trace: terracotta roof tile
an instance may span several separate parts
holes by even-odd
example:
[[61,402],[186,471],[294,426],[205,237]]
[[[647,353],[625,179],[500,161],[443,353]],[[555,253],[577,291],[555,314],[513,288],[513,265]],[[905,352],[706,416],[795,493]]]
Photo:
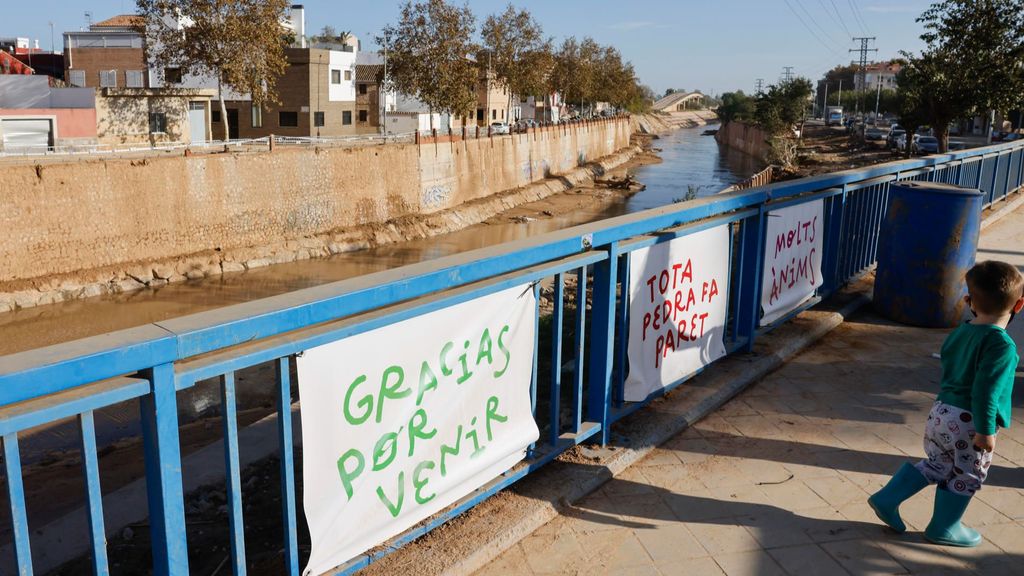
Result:
[[363,83],[378,83],[383,75],[384,66],[381,64],[376,64],[372,65],[356,65],[356,82]]
[[136,14],[122,14],[94,24],[90,27],[95,28],[130,28],[143,26],[145,22],[144,17]]

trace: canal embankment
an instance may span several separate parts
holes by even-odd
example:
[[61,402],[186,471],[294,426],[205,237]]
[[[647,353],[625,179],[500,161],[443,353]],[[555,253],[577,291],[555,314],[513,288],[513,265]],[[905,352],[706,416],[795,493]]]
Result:
[[687,111],[668,113],[650,113],[631,116],[632,129],[635,133],[659,136],[683,128],[693,128],[707,125],[718,121],[717,114],[711,110],[692,110]]
[[474,139],[450,138],[354,149],[308,148],[256,153],[92,161],[73,163],[0,166],[0,191],[8,206],[0,218],[7,240],[0,247],[0,312],[192,280],[444,234],[482,222],[507,209],[580,186],[629,160],[640,150],[631,145],[631,121],[625,118],[608,119],[543,128],[522,134]]
[[766,163],[770,162],[772,154],[771,135],[757,126],[739,121],[731,121],[721,126],[715,136],[716,140],[722,145],[742,152]]

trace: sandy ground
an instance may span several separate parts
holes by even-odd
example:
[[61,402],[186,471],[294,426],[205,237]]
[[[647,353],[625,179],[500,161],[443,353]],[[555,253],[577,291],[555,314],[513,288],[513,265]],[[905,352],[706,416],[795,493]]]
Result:
[[882,146],[865,146],[861,143],[854,143],[844,128],[810,124],[805,127],[805,136],[797,151],[798,157],[797,167],[782,173],[777,178],[783,180],[793,179],[882,163],[899,159],[900,157]]

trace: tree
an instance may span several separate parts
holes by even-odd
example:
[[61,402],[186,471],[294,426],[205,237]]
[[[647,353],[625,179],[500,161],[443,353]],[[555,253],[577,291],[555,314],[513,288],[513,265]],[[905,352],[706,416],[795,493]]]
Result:
[[721,103],[717,109],[717,114],[723,125],[735,121],[750,121],[754,120],[756,111],[756,99],[746,94],[741,90],[736,92],[728,92],[721,95]]
[[[267,102],[277,103],[276,82],[288,66],[283,49],[293,41],[284,32],[280,22],[290,2],[282,0],[137,0],[138,13],[145,18],[148,55],[156,68],[179,67],[192,74],[217,78],[221,117],[226,120],[227,114],[224,101],[223,86],[252,97],[252,106],[260,106]],[[230,139],[229,126],[224,121],[224,139]]]
[[488,16],[481,29],[483,47],[489,57],[490,68],[499,79],[504,82],[508,90],[508,99],[505,118],[510,118],[513,95],[538,95],[543,91],[545,83],[553,65],[551,40],[543,38],[543,29],[527,9],[518,10],[510,3],[502,14]]
[[908,61],[897,79],[901,90],[908,90],[920,112],[931,126],[939,143],[941,152],[948,150],[948,128],[951,121],[992,110],[1005,110],[1019,105],[1020,95],[1024,90],[1024,0],[947,0],[934,4],[918,18],[926,30],[921,36],[927,46],[919,56],[903,53]]
[[769,86],[768,90],[758,95],[754,117],[757,124],[773,135],[782,133],[804,120],[812,89],[811,82],[805,78],[797,78],[787,82]]
[[450,5],[443,0],[427,0],[415,3],[408,1],[402,7],[399,24],[385,26],[383,35],[375,40],[382,45],[388,41],[389,53],[387,87],[414,96],[428,106],[433,130],[433,112],[438,111],[454,115],[468,116],[476,105],[475,86],[478,80],[479,68],[469,56],[478,52],[478,48],[471,40],[475,32],[475,19],[468,5],[458,8]]
[[351,36],[351,31],[343,31],[339,32],[332,26],[326,25],[321,29],[320,33],[311,37],[310,41],[314,43],[322,43],[345,44]]
[[565,102],[578,102],[582,100],[582,89],[578,73],[580,61],[579,44],[575,37],[569,37],[564,39],[561,45],[553,54],[553,66],[548,81],[549,91],[561,93]]
[[819,81],[816,88],[816,101],[820,103],[824,102],[826,85],[828,101],[824,106],[843,106],[839,99],[840,98],[839,89],[841,83],[843,100],[844,101],[851,96],[848,95],[853,93],[855,86],[855,78],[859,68],[853,65],[841,65],[835,67],[827,72],[822,80]]

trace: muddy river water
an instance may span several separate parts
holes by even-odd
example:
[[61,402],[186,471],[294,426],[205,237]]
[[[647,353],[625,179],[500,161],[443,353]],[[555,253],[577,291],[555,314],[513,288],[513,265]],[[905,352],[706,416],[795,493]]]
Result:
[[99,297],[0,313],[0,355],[8,354],[257,299],[390,268],[527,237],[574,225],[662,206],[684,197],[693,186],[701,196],[715,193],[733,183],[746,178],[761,168],[753,158],[718,146],[713,138],[701,135],[703,128],[680,130],[654,142],[664,162],[635,168],[632,172],[647,188],[629,198],[589,210],[578,210],[566,215],[520,223],[512,222],[474,226],[461,231],[424,240],[396,244],[321,259],[301,261],[129,293]]

